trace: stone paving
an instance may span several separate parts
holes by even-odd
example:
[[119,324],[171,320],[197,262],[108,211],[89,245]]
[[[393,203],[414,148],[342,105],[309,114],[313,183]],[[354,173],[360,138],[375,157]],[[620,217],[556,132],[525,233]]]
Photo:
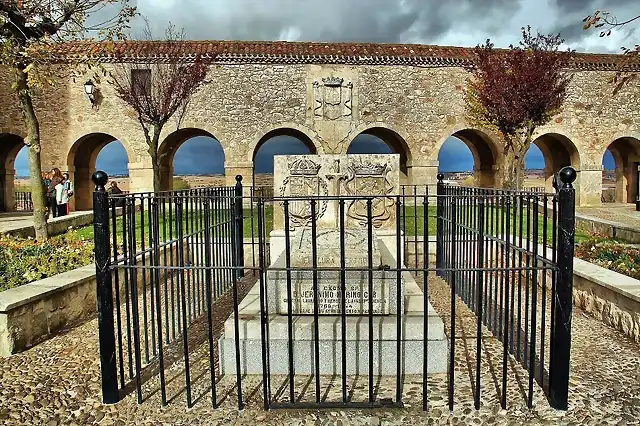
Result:
[[576,213],[592,217],[620,223],[628,226],[640,229],[640,212],[635,211],[635,204],[627,203],[615,203],[610,204],[603,204],[602,206],[592,207],[576,207]]
[[[18,231],[22,232],[26,228],[33,228],[33,222],[32,217],[33,213],[29,212],[13,212],[11,213],[0,213],[0,234],[6,233],[10,233]],[[49,219],[49,223],[56,222],[60,222],[64,221],[73,222],[74,218],[93,214],[89,211],[79,211],[73,212],[66,216],[61,218],[53,218]]]
[[[219,407],[214,410],[211,405],[211,386],[207,343],[192,346],[190,359],[193,406],[187,410],[183,363],[181,359],[166,371],[168,405],[162,408],[158,380],[154,377],[143,384],[143,404],[137,404],[135,389],[131,389],[120,403],[108,406],[101,403],[100,378],[96,319],[70,330],[25,352],[0,361],[0,423],[46,425],[125,424],[355,425],[446,424],[607,424],[632,425],[640,422],[640,347],[618,332],[576,310],[573,318],[572,363],[569,411],[561,412],[551,409],[539,388],[535,388],[533,410],[527,410],[525,395],[527,375],[517,362],[509,360],[508,410],[500,410],[499,398],[502,345],[485,328],[481,369],[482,377],[481,410],[473,409],[472,377],[475,371],[475,317],[458,298],[456,314],[455,403],[453,413],[447,407],[447,375],[430,375],[428,383],[429,412],[422,412],[422,382],[419,376],[405,377],[403,391],[405,407],[401,409],[345,410],[263,410],[261,377],[252,376],[241,381],[247,408],[238,411],[234,376],[220,377],[216,387]],[[429,297],[448,328],[450,319],[449,286],[434,278],[429,285]],[[296,376],[296,397],[303,401],[311,401],[316,397],[313,378]],[[349,393],[354,401],[367,401],[367,377],[348,377]],[[339,400],[341,393],[340,378],[321,377],[321,393],[328,400]],[[376,399],[394,398],[395,378],[376,379]],[[286,402],[288,394],[285,377],[273,377],[270,389],[275,399]],[[228,298],[214,306],[218,319],[215,324],[217,334],[230,310]]]

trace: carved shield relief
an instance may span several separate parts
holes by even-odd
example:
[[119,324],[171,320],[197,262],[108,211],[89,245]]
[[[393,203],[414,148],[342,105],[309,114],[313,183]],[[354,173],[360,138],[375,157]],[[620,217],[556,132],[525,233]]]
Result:
[[351,82],[345,82],[343,78],[335,77],[324,77],[321,83],[317,81],[313,82],[314,104],[314,117],[318,119],[323,119],[332,121],[346,118],[352,116],[352,92],[353,86]]
[[[371,220],[374,228],[381,228],[387,221],[393,217],[395,209],[395,200],[389,196],[393,190],[393,186],[388,179],[387,175],[391,169],[386,165],[381,165],[370,163],[356,163],[348,166],[348,176],[345,182],[345,188],[348,195],[361,196],[376,196],[372,199],[371,214]],[[361,226],[367,226],[369,219],[368,204],[366,199],[350,200],[347,211],[347,216]]]
[[[305,159],[298,159],[289,164],[290,175],[284,180],[279,192],[282,197],[292,197],[288,200],[289,210],[289,223],[290,229],[298,227],[311,226],[312,215],[310,197],[315,196],[327,196],[328,192],[327,184],[323,178],[318,175],[320,166],[311,160]],[[323,216],[327,206],[327,200],[316,200],[316,208],[315,221]],[[297,201],[296,197],[305,197]],[[281,204],[284,210],[284,201]]]

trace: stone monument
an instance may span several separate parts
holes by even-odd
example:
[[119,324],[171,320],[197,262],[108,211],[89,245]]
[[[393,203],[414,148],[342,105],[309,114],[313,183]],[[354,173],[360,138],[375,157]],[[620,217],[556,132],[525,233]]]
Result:
[[[396,196],[399,192],[399,154],[365,154],[359,155],[304,155],[276,156],[274,160],[274,195],[281,198],[274,202],[274,229],[270,236],[271,264],[264,275],[268,308],[270,373],[275,374],[288,374],[289,334],[288,330],[289,306],[292,314],[294,366],[297,374],[313,374],[315,362],[319,362],[321,374],[341,374],[342,308],[346,316],[346,342],[348,373],[368,373],[369,305],[371,297],[374,329],[374,370],[378,374],[396,374],[396,336],[398,319],[403,323],[401,338],[404,374],[422,373],[423,339],[428,339],[429,372],[446,372],[447,343],[442,322],[429,303],[425,312],[423,294],[410,272],[402,271],[400,281],[396,271],[398,254],[396,248],[397,237]],[[240,305],[240,341],[243,374],[262,374],[260,320],[260,285],[258,281]],[[235,374],[234,322],[231,316],[226,322],[224,335],[220,340],[223,369]],[[318,301],[320,360],[314,360],[314,299]],[[344,302],[340,266],[343,260],[345,265]],[[329,269],[315,271],[318,293],[314,292],[314,250],[316,267]],[[290,256],[287,260],[285,229],[288,225]],[[426,314],[429,322],[429,335],[425,337],[423,323]],[[340,203],[336,197],[342,197],[344,217],[340,218]],[[312,237],[312,222],[316,224],[315,249]],[[288,206],[289,223],[285,224],[285,199]],[[290,285],[285,269],[288,262],[291,266]],[[372,197],[370,215],[368,211],[367,199],[362,197]],[[369,265],[372,270],[372,293],[369,284]],[[314,210],[309,199],[318,196]],[[369,219],[373,235],[369,239]],[[344,260],[341,255],[342,243],[344,247]]]

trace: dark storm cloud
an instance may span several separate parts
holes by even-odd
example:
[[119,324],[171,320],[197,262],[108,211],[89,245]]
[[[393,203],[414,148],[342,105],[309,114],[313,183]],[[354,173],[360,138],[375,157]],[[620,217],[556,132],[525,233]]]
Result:
[[[507,19],[519,10],[520,2],[512,0],[459,0],[455,2],[447,2],[440,0],[334,0],[314,1],[292,0],[191,0],[187,1],[159,0],[138,0],[139,11],[149,18],[155,33],[161,33],[168,20],[186,29],[188,38],[203,39],[271,40],[285,38],[309,41],[396,42],[429,42],[451,30],[463,31],[471,26],[482,28],[491,25],[493,21]],[[134,30],[139,29],[140,22],[135,24]]]
[[613,13],[615,9],[621,7],[625,8],[628,6],[632,6],[637,4],[637,0],[559,0],[555,0],[556,7],[565,12],[577,12],[584,13],[584,16],[591,14],[596,10],[605,10]]
[[[579,42],[594,33],[598,34],[600,30],[593,28],[586,31],[583,29],[584,23],[582,19],[598,10],[610,12],[612,18],[616,17],[619,21],[623,21],[633,16],[640,14],[640,2],[634,0],[555,0],[555,5],[559,12],[559,17],[552,31],[554,33],[560,33],[563,38],[568,42]],[[618,29],[628,35],[633,29],[632,28]]]

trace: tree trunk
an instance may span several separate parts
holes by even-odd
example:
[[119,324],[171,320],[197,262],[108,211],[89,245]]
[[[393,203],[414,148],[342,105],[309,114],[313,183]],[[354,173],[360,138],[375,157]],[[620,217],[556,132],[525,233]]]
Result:
[[510,143],[506,143],[504,154],[503,188],[510,190],[521,190],[523,186],[525,175],[525,158],[528,150],[531,144],[532,134],[536,128],[530,127],[522,137],[521,139],[515,136],[511,139]]
[[16,67],[15,71],[17,90],[23,116],[25,121],[27,133],[24,142],[28,149],[28,154],[32,192],[33,214],[33,221],[35,232],[35,238],[38,240],[44,240],[48,239],[46,194],[42,180],[42,174],[40,152],[41,152],[39,123],[34,108],[28,85],[27,76],[22,68]]
[[150,156],[152,161],[153,177],[153,189],[156,193],[161,191],[160,160],[158,153],[158,148],[160,136],[163,126],[164,125],[157,124],[153,126],[153,134],[149,135],[146,131],[147,142],[149,147],[148,152]]

